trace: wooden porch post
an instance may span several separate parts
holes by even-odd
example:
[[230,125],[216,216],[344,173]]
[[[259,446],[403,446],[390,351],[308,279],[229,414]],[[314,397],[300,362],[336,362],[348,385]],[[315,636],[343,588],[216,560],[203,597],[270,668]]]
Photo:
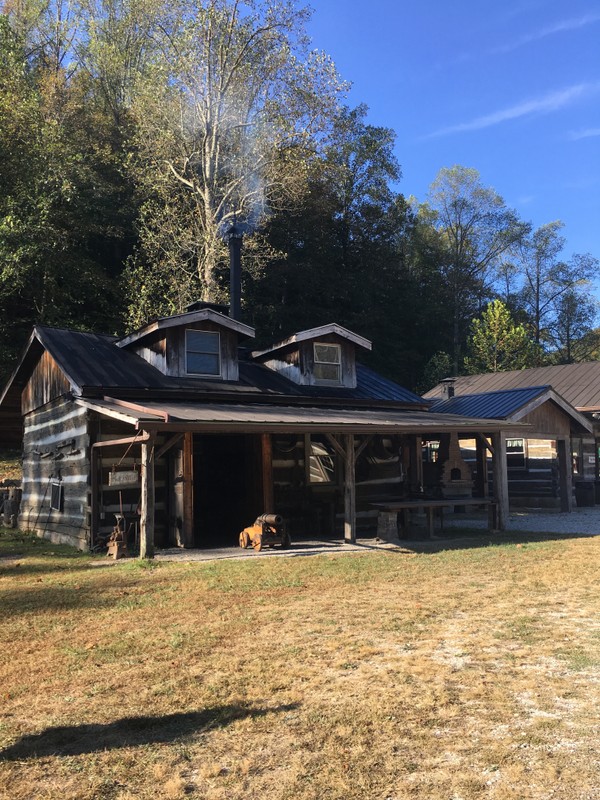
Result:
[[509,513],[508,478],[507,468],[506,435],[503,431],[492,435],[493,457],[492,455],[494,491],[496,501],[498,505],[498,530],[505,530],[508,519]]
[[194,529],[193,474],[193,433],[188,432],[184,434],[183,443],[183,460],[182,464],[183,480],[183,509],[182,532],[183,545],[187,548],[193,547],[194,538],[193,533]]
[[487,498],[489,493],[487,459],[487,448],[481,434],[476,437],[476,454],[477,476],[476,487],[481,496],[481,497]]
[[572,512],[572,464],[570,448],[570,438],[557,439],[557,450],[559,466],[559,483],[561,507],[562,512]]
[[345,455],[344,472],[344,538],[346,542],[356,543],[356,496],[355,473],[354,434],[346,434],[344,437],[344,451]]
[[262,470],[263,508],[263,513],[274,513],[274,500],[273,481],[272,458],[272,440],[270,434],[264,432],[261,436]]
[[409,466],[410,470],[410,490],[414,492],[422,491],[423,487],[423,470],[422,447],[422,436],[418,434],[410,436]]
[[100,486],[99,477],[102,473],[98,463],[99,455],[97,450],[93,446],[90,450],[90,460],[91,472],[90,479],[91,483],[90,492],[90,549],[93,549],[96,543],[99,529],[99,498]]
[[154,444],[153,440],[142,442],[141,449],[141,508],[140,531],[140,559],[150,559],[154,557],[154,518],[155,498],[154,475]]

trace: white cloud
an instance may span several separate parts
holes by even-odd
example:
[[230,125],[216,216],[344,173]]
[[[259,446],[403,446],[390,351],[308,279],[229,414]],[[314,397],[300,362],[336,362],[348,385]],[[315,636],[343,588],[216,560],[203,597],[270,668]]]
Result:
[[532,42],[537,41],[556,34],[582,28],[600,21],[600,13],[591,13],[580,17],[562,20],[552,25],[547,26],[537,31],[522,36],[512,42],[506,44],[493,49],[491,52],[498,54],[503,53],[507,53]]
[[600,128],[590,128],[578,131],[574,131],[570,132],[569,137],[572,140],[578,140],[587,138],[600,137]]
[[502,109],[466,122],[446,127],[429,134],[426,138],[433,138],[456,133],[479,130],[497,125],[507,121],[530,116],[558,111],[590,93],[598,91],[600,84],[596,83],[581,83],[540,97],[525,101],[510,107]]

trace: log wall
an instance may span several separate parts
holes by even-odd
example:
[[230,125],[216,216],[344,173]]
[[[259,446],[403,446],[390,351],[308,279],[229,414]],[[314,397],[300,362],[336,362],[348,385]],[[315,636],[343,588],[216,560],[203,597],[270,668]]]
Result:
[[[55,542],[70,544],[85,550],[89,545],[90,520],[89,513],[89,476],[90,470],[89,453],[88,410],[74,404],[71,399],[59,398],[24,416],[23,462],[23,493],[19,517],[19,527],[30,530]],[[61,509],[51,509],[52,486],[54,482],[61,487],[62,497]]]

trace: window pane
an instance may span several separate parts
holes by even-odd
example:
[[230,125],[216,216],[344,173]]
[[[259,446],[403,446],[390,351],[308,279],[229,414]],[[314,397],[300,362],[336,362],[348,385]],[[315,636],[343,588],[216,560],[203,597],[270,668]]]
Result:
[[219,375],[220,371],[219,356],[208,353],[199,353],[187,352],[187,373],[210,375]]
[[335,476],[335,463],[333,455],[326,445],[319,442],[311,441],[310,447],[309,464],[309,479],[310,483],[330,483],[334,482]]
[[316,379],[325,381],[336,382],[340,382],[340,366],[336,364],[325,364],[317,363],[314,367],[314,374]]
[[333,364],[340,364],[340,349],[338,345],[316,344],[314,345],[315,361]]
[[211,332],[187,330],[187,350],[191,352],[209,353],[218,354],[219,350],[219,334]]

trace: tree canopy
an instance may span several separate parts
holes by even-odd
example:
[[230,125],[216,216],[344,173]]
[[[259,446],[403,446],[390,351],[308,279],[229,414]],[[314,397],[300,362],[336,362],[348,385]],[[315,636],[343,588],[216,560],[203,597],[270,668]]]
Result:
[[328,55],[312,50],[306,32],[311,12],[293,0],[55,0],[7,0],[0,14],[0,372],[6,376],[33,323],[39,323],[112,333],[129,331],[153,316],[181,312],[194,299],[228,302],[228,265],[223,236],[233,222],[244,231],[243,312],[262,340],[284,337],[295,330],[336,320],[373,340],[370,365],[411,388],[425,388],[443,372],[504,368],[511,364],[563,362],[596,356],[595,306],[589,295],[590,282],[597,277],[598,261],[587,253],[566,258],[562,223],[553,221],[534,230],[469,166],[442,167],[423,203],[400,192],[401,172],[393,129],[369,123],[367,107],[344,107],[346,86]]

